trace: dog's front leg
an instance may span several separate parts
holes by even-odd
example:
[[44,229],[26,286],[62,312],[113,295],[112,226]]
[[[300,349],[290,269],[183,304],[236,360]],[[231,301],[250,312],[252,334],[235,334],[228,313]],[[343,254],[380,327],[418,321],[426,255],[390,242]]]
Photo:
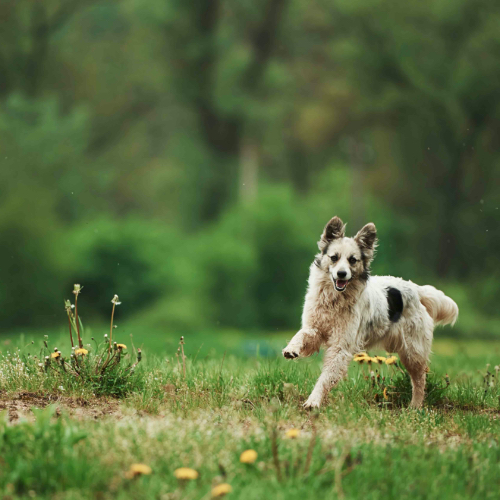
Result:
[[282,350],[282,353],[285,358],[290,359],[309,356],[320,349],[321,342],[321,338],[313,329],[301,329],[292,339],[287,346],[287,347]]
[[352,359],[353,355],[350,351],[338,345],[334,345],[329,347],[325,352],[323,364],[322,372],[311,394],[303,406],[306,408],[319,408],[323,400],[332,388],[335,385],[346,375],[349,364]]

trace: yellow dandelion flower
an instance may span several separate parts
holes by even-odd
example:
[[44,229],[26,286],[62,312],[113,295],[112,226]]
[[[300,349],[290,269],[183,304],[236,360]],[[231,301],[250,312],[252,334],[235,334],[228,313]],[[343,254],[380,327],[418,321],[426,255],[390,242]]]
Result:
[[175,469],[174,474],[177,479],[184,480],[192,480],[197,479],[199,475],[197,471],[193,469],[184,467]]
[[385,360],[385,363],[388,365],[392,365],[396,363],[397,363],[398,360],[396,356],[391,356]]
[[385,363],[386,359],[386,357],[382,356],[375,356],[376,361],[378,364],[382,364]]
[[80,348],[75,350],[75,355],[87,355],[89,351],[83,348]]
[[127,349],[127,346],[124,344],[117,344],[116,348],[117,347],[119,349]]
[[61,353],[59,352],[54,352],[52,353],[51,354],[51,358],[55,358],[56,359],[60,357],[61,355]]
[[137,463],[139,464],[132,464],[127,472],[125,473],[125,477],[129,479],[132,479],[141,475],[149,475],[153,472],[152,471],[151,467],[147,466],[148,465]]
[[211,497],[213,498],[222,497],[231,492],[232,491],[232,487],[228,484],[227,483],[223,483],[216,486],[214,487],[211,492]]
[[354,356],[353,360],[356,362],[362,363],[368,359],[369,359],[369,356],[365,353],[359,353]]
[[383,396],[385,400],[388,400],[389,399],[387,391],[387,388],[384,388],[383,392]]
[[285,434],[286,438],[290,439],[294,439],[298,437],[300,434],[300,430],[298,429],[293,428],[288,430],[287,430]]
[[243,463],[251,464],[255,462],[258,456],[257,452],[252,449],[251,449],[244,451],[240,456],[240,462]]

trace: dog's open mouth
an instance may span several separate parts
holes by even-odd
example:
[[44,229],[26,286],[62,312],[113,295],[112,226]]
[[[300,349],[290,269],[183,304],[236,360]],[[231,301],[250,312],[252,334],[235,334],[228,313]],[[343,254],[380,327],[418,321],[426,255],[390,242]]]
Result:
[[349,282],[350,281],[346,280],[334,279],[334,285],[336,290],[340,292],[342,292],[346,289]]

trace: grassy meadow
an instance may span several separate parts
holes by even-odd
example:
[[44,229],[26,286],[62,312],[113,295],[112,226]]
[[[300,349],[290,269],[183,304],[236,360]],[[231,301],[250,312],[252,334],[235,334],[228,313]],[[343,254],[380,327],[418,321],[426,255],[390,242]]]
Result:
[[[225,495],[230,500],[405,500],[500,499],[500,319],[499,308],[500,188],[500,2],[488,0],[338,0],[334,1],[280,0],[0,0],[0,500],[207,500]],[[280,352],[299,327],[309,270],[318,250],[317,240],[333,215],[342,218],[351,237],[370,221],[376,225],[379,244],[370,272],[435,286],[458,303],[461,315],[455,327],[437,330],[423,409],[408,409],[412,389],[407,375],[399,364],[356,362],[319,411],[305,411],[302,406],[320,375],[322,356],[286,361]]]
[[[417,411],[406,408],[411,392],[408,378],[398,365],[351,365],[348,378],[331,392],[328,403],[317,413],[301,409],[322,367],[320,356],[291,362],[280,357],[279,351],[290,335],[259,334],[249,337],[240,332],[208,332],[187,336],[179,354],[179,337],[161,332],[136,332],[131,339],[117,329],[114,337],[128,346],[121,354],[123,367],[99,378],[75,376],[69,362],[67,371],[61,370],[59,359],[51,359],[49,368],[43,360],[57,348],[69,359],[70,344],[67,333],[35,332],[1,340],[0,392],[0,491],[4,498],[109,499],[206,499],[224,494],[233,499],[381,498],[497,498],[500,485],[500,392],[495,365],[500,364],[500,345],[491,341],[456,340],[449,336],[435,340],[425,408]],[[107,347],[102,329],[84,331],[84,348],[89,352],[75,363],[93,368]],[[183,466],[197,471],[197,479],[177,479],[174,472]],[[239,456],[249,448],[258,454],[253,463],[242,463]],[[139,347],[142,351],[141,360],[130,373],[124,368],[136,362]],[[131,468],[135,463],[148,466],[141,472]]]

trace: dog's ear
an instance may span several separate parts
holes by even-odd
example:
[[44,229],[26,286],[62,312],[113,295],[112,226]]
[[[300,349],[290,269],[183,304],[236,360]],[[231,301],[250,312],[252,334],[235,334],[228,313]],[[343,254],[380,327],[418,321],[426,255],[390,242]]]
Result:
[[373,259],[375,250],[377,245],[377,233],[375,225],[372,223],[368,223],[357,233],[354,239],[368,260],[370,261]]
[[327,223],[321,236],[321,238],[318,244],[319,249],[323,252],[327,247],[329,243],[335,239],[342,238],[345,236],[345,225],[339,217],[335,216]]

